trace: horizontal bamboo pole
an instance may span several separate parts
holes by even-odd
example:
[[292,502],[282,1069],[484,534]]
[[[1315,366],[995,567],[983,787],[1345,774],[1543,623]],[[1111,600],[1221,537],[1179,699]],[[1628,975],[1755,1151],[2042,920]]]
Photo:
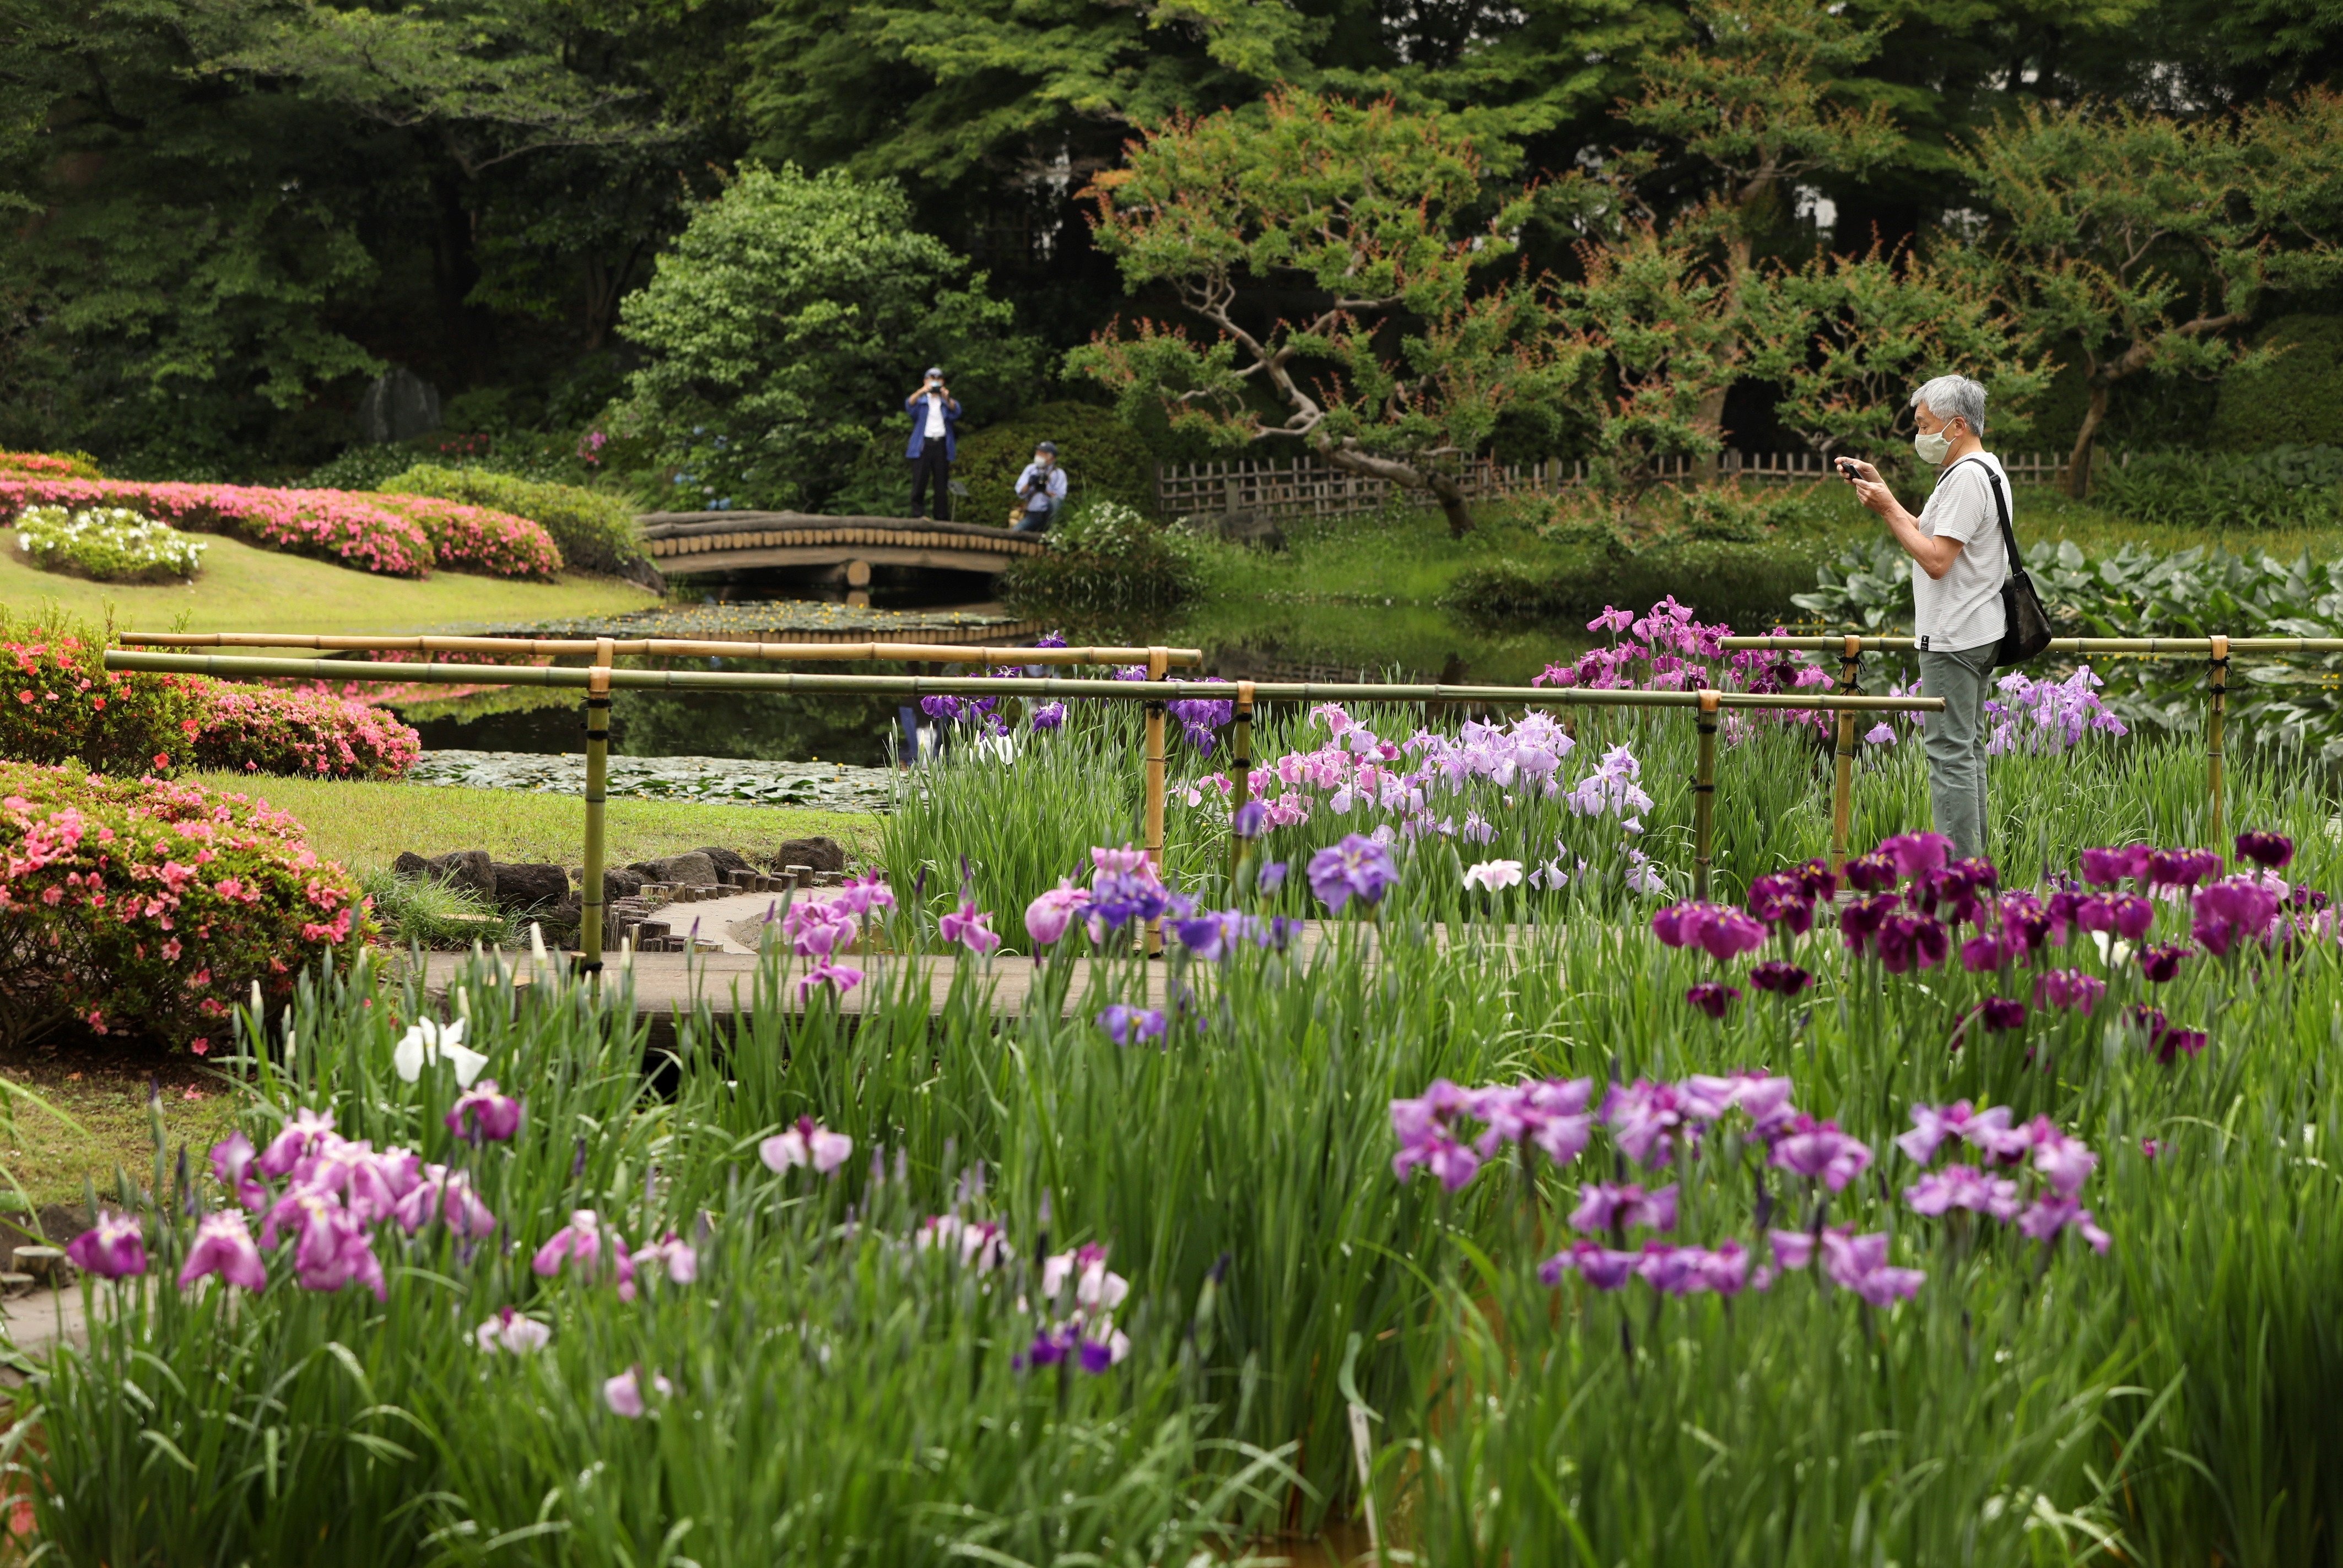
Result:
[[[608,640],[611,653],[620,656],[758,658],[788,661],[924,661],[995,665],[1145,664],[1151,650],[1142,647],[1032,648],[878,642],[816,643],[646,638]],[[504,653],[535,656],[595,655],[604,639],[432,636],[355,636],[257,632],[184,633],[128,631],[118,635],[125,645],[180,648],[308,648],[331,650],[454,653]],[[1202,663],[1200,648],[1166,648],[1171,664],[1190,668]]]
[[[2080,655],[2125,655],[2203,658],[2212,657],[2214,638],[2066,638],[2052,639],[2045,652]],[[1734,636],[1718,639],[1724,650],[1841,651],[1848,639],[1844,636]],[[2230,654],[2317,654],[2343,652],[2343,638],[2232,638],[2225,640]],[[1864,652],[1913,651],[1918,646],[1916,638],[1865,636],[1857,639]]]
[[[1013,696],[1120,700],[1232,700],[1236,687],[1227,682],[809,674],[618,668],[608,677],[613,689],[789,692],[885,696]],[[104,657],[108,669],[207,675],[228,678],[286,678],[367,682],[585,689],[593,672],[587,668],[417,664],[190,655],[111,649]],[[1597,707],[1660,709],[1701,707],[1703,692],[1560,688],[1262,682],[1252,685],[1257,702],[1463,702],[1544,708]],[[1936,698],[1737,693],[1715,693],[1716,705],[1728,709],[1777,710],[1941,711],[1945,701]]]

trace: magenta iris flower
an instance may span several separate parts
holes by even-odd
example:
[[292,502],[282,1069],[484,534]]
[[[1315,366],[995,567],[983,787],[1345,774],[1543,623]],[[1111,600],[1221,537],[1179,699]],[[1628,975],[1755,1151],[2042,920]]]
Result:
[[2079,1141],[2061,1131],[2046,1116],[2037,1116],[2025,1129],[2033,1145],[2034,1165],[2057,1192],[2071,1196],[2077,1191],[2098,1162],[2096,1155]]
[[1848,886],[1855,891],[1869,894],[1885,892],[1896,887],[1900,873],[1896,862],[1885,855],[1875,851],[1872,854],[1849,859],[1844,865],[1844,874]]
[[1775,1141],[1768,1163],[1811,1180],[1822,1180],[1833,1192],[1838,1191],[1871,1163],[1874,1155],[1866,1144],[1841,1131],[1834,1120],[1818,1121],[1810,1115],[1801,1114],[1787,1132]]
[[1759,920],[1801,935],[1812,927],[1815,893],[1797,873],[1770,873],[1755,879],[1751,884],[1747,906],[1750,913]]
[[329,1199],[311,1197],[305,1205],[308,1211],[295,1249],[294,1263],[297,1282],[306,1290],[333,1293],[354,1282],[372,1291],[378,1300],[387,1300],[387,1286],[379,1263],[371,1248],[369,1232],[357,1217]]
[[1926,1278],[1921,1271],[1890,1267],[1886,1262],[1888,1237],[1885,1232],[1856,1236],[1851,1225],[1828,1228],[1820,1238],[1825,1272],[1840,1287],[1853,1292],[1875,1307],[1885,1307],[1916,1295]]
[[501,1094],[495,1080],[483,1080],[460,1094],[446,1115],[446,1124],[456,1136],[477,1141],[508,1141],[518,1133],[522,1110],[519,1101]]
[[2179,943],[2163,943],[2145,948],[2138,953],[2138,960],[2145,979],[2151,983],[2167,983],[2175,978],[2181,963],[2192,950],[2187,945]]
[[2146,869],[2146,879],[2150,886],[2180,889],[2193,888],[2209,877],[2217,877],[2222,869],[2222,860],[2217,853],[2207,849],[2157,849],[2150,852]]
[[224,1211],[206,1215],[198,1225],[196,1235],[176,1281],[182,1290],[189,1287],[206,1275],[217,1274],[225,1283],[256,1292],[266,1288],[266,1273],[243,1213]]
[[1591,1080],[1530,1080],[1514,1086],[1493,1086],[1471,1092],[1471,1114],[1487,1123],[1487,1129],[1475,1144],[1484,1160],[1503,1142],[1528,1143],[1539,1148],[1555,1165],[1566,1165],[1582,1154],[1591,1140],[1593,1118],[1587,1111],[1592,1088]]
[[1137,1008],[1120,1003],[1108,1006],[1097,1015],[1096,1023],[1118,1046],[1127,1046],[1137,1040],[1160,1040],[1164,1037],[1167,1026],[1166,1015],[1161,1010]]
[[1761,948],[1766,937],[1765,925],[1743,911],[1718,904],[1688,902],[1660,910],[1652,919],[1653,930],[1664,944],[1673,947],[1699,947],[1721,964]]
[[1986,999],[1980,1007],[1980,1014],[1985,1029],[1997,1032],[2012,1031],[2023,1027],[2027,1010],[2025,1003],[2019,1000],[1996,996]]
[[1699,1122],[1715,1122],[1737,1107],[1751,1118],[1754,1131],[1769,1139],[1791,1124],[1796,1114],[1790,1101],[1794,1087],[1789,1078],[1750,1070],[1724,1076],[1692,1074],[1677,1089],[1679,1107],[1685,1117]]
[[391,1217],[411,1236],[437,1217],[459,1237],[478,1239],[495,1231],[497,1220],[478,1195],[466,1174],[435,1163],[424,1167],[417,1183],[399,1197]]
[[798,1000],[801,1004],[811,992],[826,985],[841,996],[863,981],[864,972],[855,967],[835,963],[825,959],[808,970],[796,983],[795,991]]
[[2154,923],[2155,907],[2146,899],[2132,893],[2110,900],[2113,930],[2117,936],[2127,940],[2136,941],[2146,935]]
[[2279,908],[2276,892],[2249,878],[2229,878],[2196,890],[2192,896],[2193,935],[2197,943],[2215,957],[2224,957],[2247,943],[2266,940],[2278,920]]
[[1874,940],[1877,955],[1888,973],[1903,973],[1914,969],[1929,969],[1944,961],[1949,951],[1949,934],[1946,927],[1934,919],[1923,914],[1890,913],[1881,920]]
[[2293,858],[2295,847],[2291,839],[2282,834],[2249,831],[2237,835],[2235,848],[2238,857],[2272,870],[2284,868]]
[[1891,837],[1879,842],[1875,853],[1887,859],[1901,877],[1909,878],[1941,869],[1947,864],[1952,841],[1944,835],[1932,832],[1919,832]]
[[1814,1256],[1816,1243],[1814,1234],[1804,1231],[1774,1230],[1767,1232],[1768,1244],[1775,1264],[1785,1271],[1795,1271],[1808,1267]]
[[1388,848],[1365,836],[1350,833],[1336,844],[1317,851],[1308,864],[1307,874],[1313,893],[1333,911],[1338,913],[1354,895],[1367,904],[1377,904],[1398,879],[1399,872]]
[[2049,970],[2036,978],[2036,1005],[2077,1010],[2087,1017],[2107,989],[2104,981],[2079,970]]
[[75,1267],[99,1278],[114,1280],[145,1274],[148,1266],[141,1222],[132,1215],[100,1210],[96,1225],[75,1238],[65,1249],[67,1258]]
[[573,1211],[568,1223],[547,1241],[532,1257],[531,1268],[538,1276],[549,1278],[562,1271],[566,1264],[575,1261],[581,1274],[591,1276],[605,1268],[607,1260],[622,1274],[630,1279],[632,1268],[623,1238],[614,1231],[605,1234],[598,1214],[591,1210]]
[[2127,878],[2144,878],[2147,871],[2151,849],[2144,844],[2118,848],[2085,849],[2080,854],[2080,869],[2083,880],[2096,886],[2115,886]]
[[1815,978],[1812,972],[1801,967],[1778,960],[1768,960],[1754,966],[1750,977],[1752,982],[1760,990],[1785,996],[1795,995],[1812,986]]
[[1714,1020],[1721,1020],[1734,1001],[1743,994],[1739,989],[1713,982],[1703,982],[1687,989],[1684,1000]]

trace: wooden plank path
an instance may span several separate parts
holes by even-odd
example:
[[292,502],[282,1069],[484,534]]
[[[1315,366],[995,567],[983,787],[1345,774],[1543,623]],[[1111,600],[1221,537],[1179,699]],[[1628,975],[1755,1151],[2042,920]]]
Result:
[[[748,950],[710,952],[605,954],[605,984],[631,983],[635,1012],[649,1020],[654,1045],[672,1042],[677,1022],[704,1006],[721,1028],[755,1010],[760,957]],[[965,961],[956,955],[875,953],[845,956],[840,961],[863,970],[866,980],[837,999],[841,1014],[851,1020],[889,1006],[903,992],[905,969],[917,971],[910,991],[925,990],[930,1016],[941,1016]],[[1042,966],[1026,956],[1002,954],[973,968],[973,981],[985,989],[991,1013],[1004,1019],[1021,1018],[1030,1010]],[[1043,961],[1070,966],[1061,1012],[1067,1017],[1098,1002],[1091,956],[1071,956]],[[425,990],[437,1000],[467,974],[475,956],[462,951],[426,953]],[[528,952],[506,950],[485,955],[528,984],[553,978],[550,961],[540,970]],[[803,1013],[808,1003],[796,996],[796,980],[807,967],[804,960],[784,955],[778,1000],[784,1012]],[[1330,922],[1308,920],[1288,950],[1306,964],[1328,940]],[[1145,1006],[1166,1007],[1171,963],[1147,963]],[[1208,987],[1216,969],[1197,961],[1184,967],[1190,983]],[[1530,928],[1508,927],[1501,940],[1508,947],[1534,934]],[[1434,927],[1434,944],[1445,948],[1450,939],[1445,927]],[[1129,975],[1127,961],[1109,966]]]

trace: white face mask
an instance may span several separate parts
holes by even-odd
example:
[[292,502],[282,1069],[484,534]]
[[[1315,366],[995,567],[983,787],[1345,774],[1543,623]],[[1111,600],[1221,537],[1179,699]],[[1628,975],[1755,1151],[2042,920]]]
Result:
[[1931,466],[1940,466],[1946,461],[1954,442],[1946,432],[1948,426],[1934,433],[1922,433],[1916,436],[1914,442],[1915,451],[1922,461]]

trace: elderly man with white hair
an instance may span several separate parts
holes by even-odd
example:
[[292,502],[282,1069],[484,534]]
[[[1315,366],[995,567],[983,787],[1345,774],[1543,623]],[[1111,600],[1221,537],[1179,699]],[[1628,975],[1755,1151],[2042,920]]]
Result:
[[2006,627],[2001,588],[2010,573],[2007,478],[1998,460],[1984,449],[1986,388],[1972,378],[1945,374],[1926,382],[1911,396],[1916,430],[1914,447],[1923,461],[1942,470],[1918,517],[1906,510],[1871,464],[1848,458],[1837,464],[1865,506],[1881,517],[1914,564],[1915,628],[1924,691],[1946,700],[1945,711],[1926,716],[1925,732],[1934,821],[1961,858],[1986,854],[1988,825],[1984,713],[1996,653]]

